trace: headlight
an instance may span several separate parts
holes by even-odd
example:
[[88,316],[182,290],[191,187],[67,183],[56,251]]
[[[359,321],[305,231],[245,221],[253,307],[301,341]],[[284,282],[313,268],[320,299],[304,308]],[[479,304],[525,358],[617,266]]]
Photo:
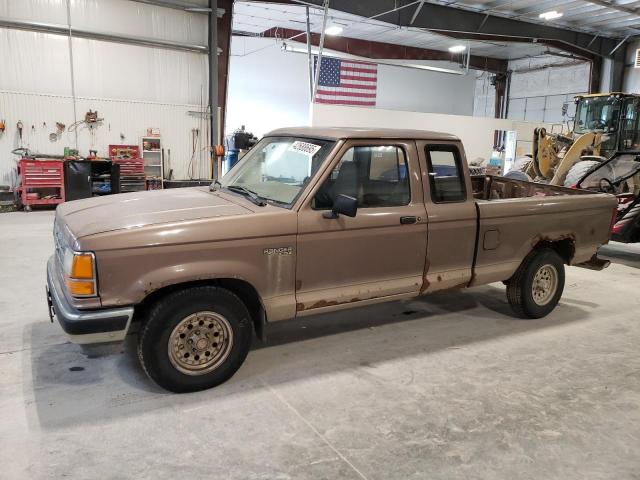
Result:
[[96,272],[95,255],[91,252],[76,252],[66,247],[64,254],[63,265],[67,290],[75,297],[92,297],[97,295],[96,280]]

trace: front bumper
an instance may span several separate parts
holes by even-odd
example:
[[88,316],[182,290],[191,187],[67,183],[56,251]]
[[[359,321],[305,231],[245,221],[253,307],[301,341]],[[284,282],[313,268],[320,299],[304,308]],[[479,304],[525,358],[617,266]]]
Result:
[[126,307],[114,309],[79,310],[70,305],[64,294],[62,285],[56,271],[55,257],[50,257],[47,266],[47,286],[46,290],[49,312],[52,322],[54,315],[63,329],[74,343],[84,344],[97,343],[116,342],[124,340],[129,329],[134,311],[133,307]]

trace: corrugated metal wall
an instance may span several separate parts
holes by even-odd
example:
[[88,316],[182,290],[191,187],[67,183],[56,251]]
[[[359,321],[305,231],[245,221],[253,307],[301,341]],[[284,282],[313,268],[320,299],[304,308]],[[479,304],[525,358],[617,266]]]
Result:
[[[575,113],[574,96],[588,92],[589,86],[590,64],[585,62],[568,65],[566,60],[560,59],[555,61],[566,65],[551,65],[548,58],[511,61],[508,67],[513,70],[509,103],[509,118],[517,120],[558,124],[571,120]],[[563,116],[563,105],[567,106],[567,114]]]
[[[0,28],[0,119],[6,122],[7,131],[0,135],[0,184],[12,184],[15,180],[15,156],[10,153],[13,149],[23,146],[40,153],[62,155],[65,146],[75,147],[75,136],[65,131],[57,141],[50,141],[49,136],[55,129],[55,121],[69,125],[83,118],[87,109],[97,110],[104,121],[93,133],[82,127],[78,132],[78,147],[85,156],[90,148],[97,149],[99,155],[107,155],[107,145],[111,143],[139,144],[148,127],[160,128],[164,148],[171,151],[171,164],[175,178],[209,176],[206,155],[207,122],[188,114],[207,104],[208,64],[205,54],[137,46],[77,38],[73,38],[73,55],[77,116],[74,120],[71,84],[69,39],[64,36]],[[71,0],[71,22],[74,27],[185,43],[206,45],[207,16],[125,0]],[[2,0],[0,4],[0,17],[67,25],[66,0]],[[16,124],[20,119],[24,125],[22,143],[17,133]],[[193,142],[193,129],[198,129],[198,141]]]
[[475,86],[473,110],[473,116],[480,117],[487,117],[491,118],[495,117],[495,87],[491,82],[492,73],[484,72],[476,78]]

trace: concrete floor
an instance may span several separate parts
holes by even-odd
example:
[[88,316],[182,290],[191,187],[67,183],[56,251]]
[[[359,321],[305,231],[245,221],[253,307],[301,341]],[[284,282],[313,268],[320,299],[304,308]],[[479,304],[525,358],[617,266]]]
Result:
[[602,272],[569,268],[564,298],[553,314],[544,320],[517,320],[512,317],[501,284],[274,325],[267,345],[256,345],[238,374],[224,385],[213,390],[181,396],[165,393],[149,381],[138,366],[132,341],[111,355],[85,354],[78,346],[68,343],[58,324],[49,324],[44,303],[45,260],[52,251],[52,212],[0,214],[0,444],[0,479],[78,478],[89,479],[148,478],[269,479],[582,479],[639,479],[640,475],[640,329],[638,322],[640,270],[617,264]]

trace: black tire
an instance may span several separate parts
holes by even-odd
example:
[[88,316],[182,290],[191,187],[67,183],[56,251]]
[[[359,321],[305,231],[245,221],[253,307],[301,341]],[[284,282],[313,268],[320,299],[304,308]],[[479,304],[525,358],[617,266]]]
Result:
[[[198,391],[214,387],[230,379],[243,363],[249,351],[252,339],[252,325],[250,313],[245,305],[234,293],[222,288],[211,286],[199,286],[173,292],[157,301],[150,309],[145,322],[142,326],[139,334],[138,353],[141,365],[149,377],[159,385],[167,390],[178,393]],[[225,355],[214,369],[205,373],[186,374],[178,369],[175,358],[170,352],[169,341],[173,333],[189,318],[193,318],[194,313],[210,312],[223,318],[229,333],[226,340]],[[187,345],[186,351],[194,345],[191,339],[192,345]],[[207,329],[202,327],[203,333]]]
[[[541,318],[547,315],[554,309],[562,295],[565,281],[564,261],[555,251],[549,248],[540,248],[532,251],[524,260],[516,272],[507,283],[507,298],[512,308],[517,315],[523,318]],[[553,292],[548,293],[546,298],[534,297],[533,287],[538,271],[543,276],[547,275],[552,276],[555,270],[555,286],[547,289]],[[536,295],[543,295],[537,292],[545,292],[544,287],[537,290]],[[541,282],[547,281],[542,277]]]

